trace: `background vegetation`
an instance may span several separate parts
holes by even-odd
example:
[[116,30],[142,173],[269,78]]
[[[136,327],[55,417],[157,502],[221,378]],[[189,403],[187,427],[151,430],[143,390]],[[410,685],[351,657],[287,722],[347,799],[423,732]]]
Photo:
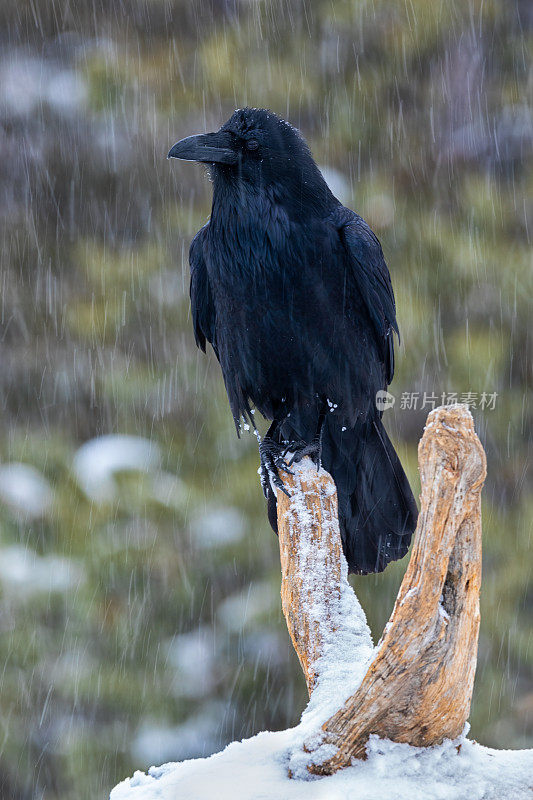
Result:
[[[487,452],[489,474],[484,496],[484,576],[479,660],[470,733],[484,744],[502,747],[533,746],[532,547],[532,306],[532,75],[533,8],[526,0],[316,0],[135,0],[128,2],[3,1],[0,6],[0,403],[0,796],[10,800],[105,797],[114,784],[138,767],[212,752],[232,739],[295,724],[305,703],[305,687],[281,617],[277,541],[269,530],[257,475],[257,444],[251,435],[237,442],[217,365],[195,350],[189,315],[187,249],[192,235],[209,215],[211,188],[200,166],[165,161],[168,146],[184,135],[217,128],[237,106],[269,106],[302,129],[336,194],[366,218],[382,240],[396,292],[402,338],[392,390],[398,400],[385,419],[416,486],[416,448],[430,404],[422,396],[459,393],[497,393],[494,408],[472,410]],[[381,575],[353,581],[377,639],[387,618],[405,567],[404,561]],[[82,443],[113,432],[151,440],[150,452],[132,442],[104,440],[90,459]],[[416,408],[402,408],[403,393],[420,392]]]

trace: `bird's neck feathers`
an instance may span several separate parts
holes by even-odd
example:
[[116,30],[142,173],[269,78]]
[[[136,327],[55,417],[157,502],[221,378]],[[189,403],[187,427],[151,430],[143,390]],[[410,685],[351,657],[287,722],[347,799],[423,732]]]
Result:
[[217,170],[213,176],[213,195],[212,220],[230,217],[247,218],[256,222],[262,219],[267,220],[283,216],[292,222],[306,222],[317,217],[322,218],[328,215],[338,203],[318,169],[313,162],[313,170],[306,169],[304,173],[294,170],[274,181],[250,181],[241,179],[222,170]]

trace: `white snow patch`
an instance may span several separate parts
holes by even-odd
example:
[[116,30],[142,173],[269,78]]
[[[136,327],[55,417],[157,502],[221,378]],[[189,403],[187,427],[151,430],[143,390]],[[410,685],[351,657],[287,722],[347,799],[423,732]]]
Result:
[[320,170],[333,195],[343,204],[348,204],[352,198],[352,192],[350,184],[342,173],[338,170],[332,167],[321,166]]
[[115,473],[126,471],[150,472],[156,470],[160,463],[160,452],[157,444],[141,437],[122,435],[107,435],[90,440],[80,447],[74,457],[73,468],[79,483],[89,498],[97,502],[109,501],[114,498],[116,489],[114,478]]
[[45,592],[63,592],[75,587],[85,580],[84,572],[81,566],[74,561],[55,555],[40,556],[31,549],[18,544],[0,549],[0,580],[6,590],[16,593],[17,597],[38,594]]
[[419,588],[417,587],[412,587],[412,588],[408,590],[408,591],[402,599],[400,605],[402,605],[408,600],[415,596],[419,593]]
[[199,698],[207,696],[215,686],[216,680],[217,655],[213,633],[210,627],[202,626],[192,632],[175,636],[165,644],[168,665],[177,671],[173,682],[172,689],[174,695],[195,698]]
[[244,637],[242,643],[244,655],[253,664],[259,664],[265,667],[280,666],[286,663],[288,651],[286,639],[276,632],[268,629],[254,629]]
[[246,521],[244,516],[238,509],[231,507],[211,507],[203,514],[193,519],[190,524],[193,544],[198,547],[209,549],[215,546],[223,546],[241,541],[246,531]]
[[36,112],[44,102],[61,114],[69,114],[77,111],[85,105],[88,95],[87,86],[78,72],[48,63],[40,59],[29,57],[15,51],[9,59],[4,59],[0,64],[0,107],[16,115],[28,115]]
[[151,493],[152,497],[163,505],[173,509],[179,509],[183,508],[187,501],[189,496],[189,491],[184,482],[172,473],[163,471],[159,471],[153,474]]
[[0,465],[0,501],[7,505],[15,515],[24,519],[36,519],[42,516],[50,509],[53,499],[53,492],[48,482],[36,468],[28,464],[14,462]]
[[249,585],[246,590],[231,595],[220,603],[217,610],[217,617],[228,631],[238,633],[250,626],[255,626],[257,619],[270,613],[273,609],[275,602],[279,602],[272,590],[271,586],[266,582],[254,582]]
[[130,747],[131,754],[136,760],[142,763],[149,763],[153,761],[164,761],[172,757],[190,758],[200,755],[210,755],[220,744],[220,737],[217,733],[228,713],[228,704],[213,702],[205,706],[198,714],[194,715],[178,726],[163,726],[155,722],[147,721],[142,724]]

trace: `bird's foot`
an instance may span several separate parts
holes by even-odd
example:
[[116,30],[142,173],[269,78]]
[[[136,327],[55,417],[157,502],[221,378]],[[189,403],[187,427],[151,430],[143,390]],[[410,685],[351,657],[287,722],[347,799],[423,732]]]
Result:
[[278,472],[283,471],[289,474],[293,474],[288,465],[284,459],[284,448],[273,440],[270,436],[266,436],[259,444],[260,464],[260,468],[259,472],[260,476],[261,484],[265,498],[267,498],[269,485],[274,486],[282,491],[285,495],[289,497],[289,493],[285,488]]
[[317,435],[310,444],[303,441],[293,441],[288,443],[283,454],[284,458],[289,452],[292,454],[288,465],[289,467],[296,463],[299,463],[304,457],[309,456],[315,465],[317,470],[320,471],[322,464],[322,444],[321,437]]

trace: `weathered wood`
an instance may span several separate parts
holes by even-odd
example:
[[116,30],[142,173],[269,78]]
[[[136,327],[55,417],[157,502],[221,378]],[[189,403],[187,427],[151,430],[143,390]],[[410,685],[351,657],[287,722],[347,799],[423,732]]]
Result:
[[284,474],[283,481],[291,497],[277,491],[279,540],[282,577],[281,594],[283,610],[294,647],[298,655],[305,677],[310,696],[317,677],[316,662],[322,654],[324,642],[337,623],[336,616],[333,610],[339,603],[341,588],[341,560],[343,556],[337,518],[337,499],[335,485],[330,475],[322,471],[318,474],[310,459],[305,459],[294,471],[294,475]]
[[[422,487],[421,508],[411,559],[389,621],[365,677],[356,693],[323,725],[323,742],[335,746],[335,754],[324,761],[310,758],[309,770],[317,774],[330,774],[350,764],[352,758],[365,758],[365,746],[371,734],[417,746],[433,745],[460,735],[469,713],[477,654],[481,568],[481,527],[480,494],[486,472],[485,456],[466,406],[439,407],[430,413],[418,451]],[[284,613],[310,689],[313,685],[313,661],[319,651],[320,632],[301,619],[319,595],[335,590],[337,549],[333,543],[331,553],[324,555],[330,529],[330,520],[337,507],[329,494],[325,504],[323,478],[315,475],[315,488],[307,484],[305,505],[316,517],[316,524],[299,529],[297,521],[283,518],[287,507],[281,495],[278,520],[284,584]],[[327,557],[329,581],[312,582],[307,573],[322,569],[320,561]],[[321,542],[321,552],[313,553],[313,541]],[[298,548],[305,551],[303,563]]]

